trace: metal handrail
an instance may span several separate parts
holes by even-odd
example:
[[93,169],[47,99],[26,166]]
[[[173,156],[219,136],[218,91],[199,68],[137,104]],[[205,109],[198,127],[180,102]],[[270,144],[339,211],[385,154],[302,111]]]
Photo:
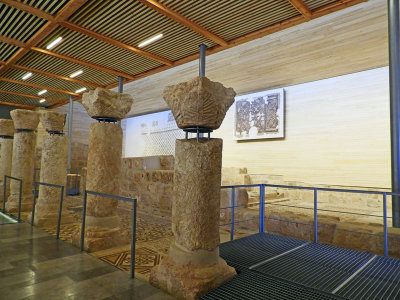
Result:
[[[219,225],[222,226],[231,225],[231,232],[230,237],[232,241],[234,238],[234,224],[255,219],[253,218],[246,220],[235,221],[234,211],[236,207],[242,207],[246,205],[235,206],[235,188],[251,188],[258,187],[260,188],[259,215],[259,232],[264,232],[265,228],[265,204],[270,205],[286,206],[281,204],[270,204],[265,201],[265,187],[281,188],[305,190],[313,191],[313,208],[305,208],[308,209],[313,209],[314,213],[314,242],[318,244],[318,192],[323,191],[353,193],[368,194],[381,195],[383,202],[383,216],[354,213],[349,213],[352,214],[379,217],[383,217],[383,223],[384,231],[383,229],[384,245],[384,255],[388,257],[388,231],[387,218],[388,220],[387,211],[387,196],[390,195],[400,196],[400,192],[388,192],[368,190],[346,189],[302,186],[296,186],[272,184],[261,184],[237,185],[231,185],[221,186],[221,189],[232,189],[231,200],[231,206],[220,208],[221,209],[230,209],[232,210],[230,223]],[[350,212],[342,212],[333,210],[319,209],[322,211],[346,213]]]
[[31,225],[32,227],[34,223],[35,209],[37,192],[37,186],[39,185],[51,187],[60,188],[60,195],[59,206],[57,223],[56,238],[57,239],[59,239],[60,228],[62,212],[62,208],[64,193],[64,186],[60,185],[52,184],[41,182],[34,181],[34,185],[33,200],[32,206],[31,221]]
[[118,200],[132,202],[133,206],[132,211],[132,223],[131,246],[131,260],[130,277],[134,279],[134,266],[135,260],[136,226],[136,222],[137,202],[137,198],[130,198],[119,196],[102,193],[86,190],[85,189],[83,203],[82,221],[81,230],[80,251],[84,251],[84,243],[85,221],[86,215],[87,195],[90,194],[98,196],[101,196]]
[[18,210],[18,214],[17,218],[18,222],[21,222],[21,210],[22,192],[22,187],[23,181],[22,179],[6,175],[4,175],[4,179],[3,184],[4,182],[3,189],[3,198],[2,209],[3,213],[5,213],[6,189],[7,185],[6,183],[6,179],[9,178],[10,180],[14,180],[19,181],[19,191]]

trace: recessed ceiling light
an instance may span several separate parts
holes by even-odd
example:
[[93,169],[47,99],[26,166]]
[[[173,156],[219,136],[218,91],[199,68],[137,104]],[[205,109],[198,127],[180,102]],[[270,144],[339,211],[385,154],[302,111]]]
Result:
[[42,103],[46,101],[45,99],[42,99],[38,102]]
[[47,90],[40,90],[42,91],[38,92],[38,95],[41,95],[47,92]]
[[82,88],[80,89],[79,89],[74,92],[79,93],[80,93],[86,90],[86,88]]
[[139,47],[143,47],[163,37],[163,34],[160,34],[156,35],[144,41],[137,46]]
[[83,70],[80,70],[75,72],[68,77],[73,78],[83,73]]
[[62,41],[62,37],[58,37],[45,47],[49,50],[53,48]]
[[26,73],[22,78],[22,80],[26,80],[32,76],[32,73],[30,72],[28,73]]

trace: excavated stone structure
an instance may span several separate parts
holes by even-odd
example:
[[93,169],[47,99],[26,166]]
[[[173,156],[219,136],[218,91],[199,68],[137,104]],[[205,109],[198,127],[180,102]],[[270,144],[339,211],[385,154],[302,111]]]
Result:
[[[114,195],[120,195],[121,158],[122,152],[122,130],[120,125],[115,123],[99,122],[90,124],[88,155],[86,189],[92,191]],[[127,242],[127,237],[121,235],[118,217],[116,213],[117,204],[117,200],[100,196],[88,195],[87,200],[87,211],[84,249],[88,251],[95,251],[116,246]],[[82,103],[90,116],[95,119],[102,120],[120,120],[126,116],[132,106],[133,100],[129,94],[123,94],[103,89],[97,88],[97,89],[84,94]],[[73,235],[73,243],[77,245],[79,244],[80,231]]]
[[5,175],[11,176],[12,151],[13,147],[14,125],[12,120],[6,119],[0,119],[0,200],[3,205],[3,201],[7,201],[7,199],[10,193],[10,183],[8,179],[7,181],[6,196],[3,200],[4,178]]
[[[237,273],[219,255],[219,220],[222,150],[222,139],[189,139],[176,141],[174,180],[174,196],[172,208],[172,227],[174,238],[168,254],[157,267],[153,268],[150,277],[150,283],[168,292],[179,299],[196,299],[234,277]],[[199,126],[211,129],[216,129],[220,126],[228,108],[233,104],[235,93],[232,88],[225,88],[222,84],[211,81],[205,77],[198,77],[190,81],[169,87],[164,90],[164,99],[170,107],[179,127],[182,128]]]
[[[16,109],[10,112],[16,131],[14,135],[12,167],[11,176],[18,178],[23,180],[21,200],[21,211],[31,211],[32,208],[34,164],[36,139],[35,129],[37,128],[39,121],[39,116],[37,112],[23,109]],[[14,213],[18,211],[19,188],[19,182],[13,180],[10,184],[10,195],[6,204],[6,210],[11,213]]]
[[[62,134],[65,120],[65,114],[49,111],[45,111],[40,114],[40,120],[43,127],[49,134],[43,137],[40,177],[40,182],[58,185],[65,186],[66,182],[67,167],[68,161],[68,138]],[[54,225],[57,223],[60,194],[60,189],[41,185],[39,187],[39,196],[35,208],[35,213],[34,224],[40,226]],[[64,223],[73,220],[71,215],[64,209],[62,213],[62,220]]]

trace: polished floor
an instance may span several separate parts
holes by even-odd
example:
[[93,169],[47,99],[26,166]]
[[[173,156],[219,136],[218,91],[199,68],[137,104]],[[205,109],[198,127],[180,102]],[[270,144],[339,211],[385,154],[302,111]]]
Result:
[[86,253],[82,253],[75,247],[61,240],[57,240],[48,233],[24,223],[0,225],[0,300],[35,299],[45,300],[70,299],[82,299],[89,300],[102,299],[106,300],[117,299],[129,299],[152,300],[161,299],[169,300],[173,298],[143,281],[129,278],[129,274],[118,269]]

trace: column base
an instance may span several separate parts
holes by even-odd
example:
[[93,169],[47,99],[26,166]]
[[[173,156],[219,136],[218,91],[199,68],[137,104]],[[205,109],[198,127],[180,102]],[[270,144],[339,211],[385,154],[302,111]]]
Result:
[[[18,196],[11,195],[6,202],[6,211],[9,213],[13,214],[18,213],[18,206],[19,200]],[[33,193],[32,196],[22,196],[21,201],[21,212],[31,212],[32,210]]]
[[[203,260],[206,256],[202,253],[194,264],[187,262],[187,257],[175,257],[178,251],[171,251],[173,247],[171,247],[170,253],[167,257],[163,258],[160,264],[151,270],[150,279],[151,284],[167,292],[178,299],[187,300],[197,299],[205,294],[209,291],[221,285],[236,276],[236,272],[234,268],[230,267],[222,258],[218,257],[214,263],[211,256],[211,263],[207,264]],[[175,256],[172,259],[171,255]],[[194,256],[199,256],[195,254]]]
[[[120,227],[105,230],[101,228],[91,227],[85,229],[84,250],[88,252],[93,252],[111,248],[130,244],[130,239],[129,235],[123,232]],[[78,247],[80,247],[81,230],[80,229],[73,233],[72,238],[72,244]]]
[[[55,213],[39,214],[35,211],[34,225],[40,227],[52,226],[56,226],[58,221],[58,213]],[[78,221],[75,221],[74,217],[67,211],[63,210],[61,218],[61,224],[68,224],[75,223]],[[29,218],[29,223],[31,220],[31,215],[30,213],[28,220]]]

